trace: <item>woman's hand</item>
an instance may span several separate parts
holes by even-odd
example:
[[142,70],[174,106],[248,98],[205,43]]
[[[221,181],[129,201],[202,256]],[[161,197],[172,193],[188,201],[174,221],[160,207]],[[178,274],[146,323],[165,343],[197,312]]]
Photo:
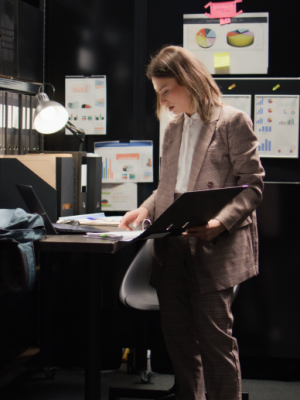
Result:
[[137,227],[144,219],[146,219],[149,214],[149,213],[148,209],[144,207],[140,207],[140,208],[134,210],[126,213],[122,219],[121,220],[119,226],[119,228],[124,228],[127,230],[132,230],[132,228],[128,226],[132,223],[133,227]]
[[226,230],[225,226],[218,220],[216,219],[212,219],[205,225],[195,227],[191,228],[188,228],[187,231],[182,233],[182,235],[189,237],[194,237],[207,241],[211,241],[224,231]]

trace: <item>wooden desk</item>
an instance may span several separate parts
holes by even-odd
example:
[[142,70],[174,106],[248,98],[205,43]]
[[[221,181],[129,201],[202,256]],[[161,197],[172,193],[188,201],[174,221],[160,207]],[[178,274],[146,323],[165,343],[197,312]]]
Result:
[[86,264],[81,267],[88,268],[88,283],[87,322],[85,380],[85,400],[100,400],[101,396],[101,356],[100,352],[101,334],[101,269],[112,262],[113,254],[128,245],[128,243],[116,242],[100,239],[90,239],[84,238],[80,235],[54,235],[36,242],[36,247],[40,254],[41,279],[41,353],[43,362],[45,366],[51,366],[51,299],[54,294],[51,285],[51,271],[58,259],[59,255],[63,253],[78,252],[85,254]]

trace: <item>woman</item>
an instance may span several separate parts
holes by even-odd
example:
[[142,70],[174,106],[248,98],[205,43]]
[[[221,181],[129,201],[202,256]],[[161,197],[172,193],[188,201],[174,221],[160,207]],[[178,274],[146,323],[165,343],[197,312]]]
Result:
[[157,95],[157,113],[159,117],[162,107],[171,111],[177,116],[167,126],[164,138],[160,181],[157,190],[136,210],[126,213],[119,226],[130,230],[129,224],[136,226],[145,218],[157,219],[183,192],[240,185],[250,185],[204,226],[190,228],[179,237],[167,238],[154,240],[152,268],[150,282],[157,290],[160,305],[162,325],[167,348],[174,368],[177,400],[204,400],[206,390],[210,400],[241,400],[241,380],[237,341],[232,336],[233,317],[231,311],[234,286],[258,274],[258,242],[255,210],[262,198],[264,172],[256,149],[258,144],[250,118],[244,113],[222,103],[219,89],[204,65],[190,52],[180,47],[172,46],[162,49],[151,61],[147,69],[147,77],[151,79]]

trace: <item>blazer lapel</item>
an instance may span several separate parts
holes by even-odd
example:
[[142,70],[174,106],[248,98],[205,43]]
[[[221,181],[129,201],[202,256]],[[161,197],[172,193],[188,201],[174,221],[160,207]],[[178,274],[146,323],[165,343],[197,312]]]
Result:
[[213,106],[211,112],[211,117],[209,121],[203,124],[196,145],[193,156],[187,191],[193,191],[204,160],[206,153],[213,136],[216,126],[216,122],[219,118],[221,107],[219,106]]
[[180,148],[182,136],[183,127],[184,119],[183,115],[173,124],[176,124],[176,127],[170,138],[169,148],[168,150],[167,157],[169,176],[169,193],[172,199],[172,203],[174,200],[174,196],[177,179],[178,164]]

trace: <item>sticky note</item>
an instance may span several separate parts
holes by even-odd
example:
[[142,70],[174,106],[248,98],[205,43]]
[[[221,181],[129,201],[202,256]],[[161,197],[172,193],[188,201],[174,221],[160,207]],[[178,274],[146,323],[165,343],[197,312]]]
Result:
[[230,67],[230,56],[229,52],[226,52],[222,53],[215,53],[214,56],[214,68],[221,68]]
[[236,3],[242,2],[242,0],[233,0],[235,1],[219,2],[215,3],[211,2],[208,3],[203,7],[206,8],[210,6],[210,14],[206,13],[204,14],[210,18],[226,18],[235,17],[243,12],[242,10],[238,12],[236,10]]
[[220,25],[230,24],[231,22],[231,18],[220,18]]

